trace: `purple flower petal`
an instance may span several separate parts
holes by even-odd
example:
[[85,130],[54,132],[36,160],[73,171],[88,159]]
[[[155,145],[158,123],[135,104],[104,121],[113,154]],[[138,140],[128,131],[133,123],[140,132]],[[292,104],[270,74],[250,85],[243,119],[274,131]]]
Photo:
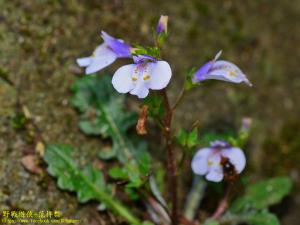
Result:
[[133,56],[133,59],[135,64],[139,64],[149,62],[156,62],[156,59],[150,56],[146,55],[136,55],[138,56]]
[[156,31],[159,35],[160,34],[164,32],[167,33],[167,32],[168,16],[161,15],[157,26]]
[[117,39],[107,34],[107,33],[103,31],[102,30],[101,35],[105,43],[116,53],[118,57],[122,58],[123,57],[131,57],[131,50],[130,52],[131,46],[127,44],[122,40],[121,39]]
[[213,148],[222,149],[222,148],[226,148],[230,147],[230,144],[228,142],[220,140],[218,140],[210,142],[210,146]]
[[192,79],[193,82],[195,83],[201,81],[206,80],[206,75],[212,66],[214,62],[215,61],[211,61],[206,63],[202,66],[202,67],[197,70]]
[[117,55],[104,43],[103,43],[96,48],[92,55],[92,56],[89,57],[79,58],[76,60],[79,66],[84,67],[86,67],[86,74],[89,74],[94,73],[106,67],[111,64],[117,59]]

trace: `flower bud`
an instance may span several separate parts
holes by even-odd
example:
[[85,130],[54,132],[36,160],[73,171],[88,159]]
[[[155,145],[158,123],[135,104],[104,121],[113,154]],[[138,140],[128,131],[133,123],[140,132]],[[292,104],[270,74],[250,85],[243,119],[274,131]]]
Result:
[[158,23],[156,30],[157,33],[159,34],[163,33],[167,33],[168,17],[168,16],[161,15],[161,16]]

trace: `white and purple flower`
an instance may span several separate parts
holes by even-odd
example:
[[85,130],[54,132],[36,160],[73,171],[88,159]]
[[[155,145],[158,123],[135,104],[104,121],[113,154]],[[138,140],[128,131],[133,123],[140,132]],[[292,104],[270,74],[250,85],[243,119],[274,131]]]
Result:
[[224,178],[225,174],[224,173],[226,169],[224,166],[223,161],[224,159],[228,160],[227,165],[232,165],[235,173],[240,174],[244,170],[246,163],[246,158],[243,152],[240,148],[235,147],[231,147],[227,142],[223,141],[212,141],[210,147],[203,148],[198,150],[193,159],[191,165],[194,173],[200,175],[205,175],[206,179],[210,181],[216,182],[220,182]]
[[194,83],[199,82],[206,80],[211,79],[221,80],[229,82],[238,83],[245,82],[247,85],[252,86],[251,82],[247,79],[246,75],[234,64],[228,61],[222,60],[218,60],[222,52],[220,52],[222,51],[218,52],[214,59],[210,61],[205,64],[199,69],[196,72],[193,77],[193,81]]
[[101,35],[104,41],[104,43],[103,43],[97,47],[91,56],[77,59],[77,62],[80,67],[86,67],[86,71],[85,69],[86,74],[89,74],[94,73],[108,66],[114,62],[117,58],[130,58],[131,56],[131,51],[132,49],[130,45],[126,44],[123,40],[119,39],[117,39],[107,34],[107,33],[103,31],[102,30]]
[[138,96],[138,98],[145,98],[149,93],[149,89],[155,90],[159,90],[165,88],[168,84],[172,76],[172,72],[169,64],[165,61],[158,61],[152,57],[144,55],[140,55],[138,56],[133,56],[134,64],[126,65],[119,68],[114,74],[112,79],[112,83],[115,89],[120,93],[129,93]]

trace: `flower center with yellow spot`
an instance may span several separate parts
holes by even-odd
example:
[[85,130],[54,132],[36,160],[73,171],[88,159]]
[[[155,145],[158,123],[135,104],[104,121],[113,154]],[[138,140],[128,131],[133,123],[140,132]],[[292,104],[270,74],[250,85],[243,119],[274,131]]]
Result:
[[229,76],[231,76],[236,77],[237,75],[235,71],[230,70],[229,72]]
[[211,166],[213,165],[213,161],[212,160],[208,160],[208,165]]
[[143,80],[146,81],[150,79],[150,76],[147,74],[143,76]]
[[132,76],[132,81],[137,81],[138,77],[136,76]]

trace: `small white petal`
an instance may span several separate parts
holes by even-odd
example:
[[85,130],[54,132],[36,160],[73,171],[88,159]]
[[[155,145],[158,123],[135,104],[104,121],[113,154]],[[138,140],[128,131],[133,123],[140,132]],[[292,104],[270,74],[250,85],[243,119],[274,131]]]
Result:
[[224,177],[223,172],[222,170],[212,170],[206,175],[206,179],[210,181],[217,182],[218,182],[222,181],[223,177]]
[[93,54],[95,57],[104,55],[108,54],[112,54],[109,52],[113,52],[112,51],[106,43],[102,43],[101,45],[97,46],[98,47],[94,50]]
[[232,163],[234,165],[237,172],[240,173],[242,172],[246,165],[246,158],[244,152],[239,148],[233,147],[231,148],[230,148],[222,150],[222,153],[221,153],[223,156],[228,158],[231,164]]
[[165,61],[156,61],[158,62],[149,63],[149,69],[152,71],[149,71],[150,79],[147,83],[147,87],[154,90],[159,90],[165,88],[168,84],[172,76],[172,72],[169,64]]
[[208,160],[208,172],[206,176],[206,179],[210,181],[218,182],[222,180],[224,175],[223,174],[223,169],[220,163],[221,161],[221,151],[217,150],[218,151],[214,151],[214,153],[209,155]]
[[91,64],[92,60],[92,57],[82,57],[84,58],[79,58],[76,60],[77,64],[81,67],[85,67]]
[[86,69],[86,74],[89,74],[94,73],[106,67],[111,64],[116,60],[117,57],[114,53],[112,54],[101,56],[94,57],[92,60],[92,62]]
[[136,65],[134,64],[129,64],[131,65],[126,65],[119,68],[114,74],[112,80],[112,84],[115,89],[120,93],[127,93],[132,90],[135,86],[134,82],[132,79],[133,72],[136,67]]
[[210,148],[203,148],[199,150],[198,151],[195,155],[192,160],[191,166],[194,173],[200,175],[205,175],[208,171],[208,158],[212,151]]
[[130,94],[135,95],[137,95],[139,99],[140,98],[144,98],[149,94],[149,90],[145,84],[145,83],[140,77],[139,80],[138,80],[136,85],[133,90],[130,91]]

